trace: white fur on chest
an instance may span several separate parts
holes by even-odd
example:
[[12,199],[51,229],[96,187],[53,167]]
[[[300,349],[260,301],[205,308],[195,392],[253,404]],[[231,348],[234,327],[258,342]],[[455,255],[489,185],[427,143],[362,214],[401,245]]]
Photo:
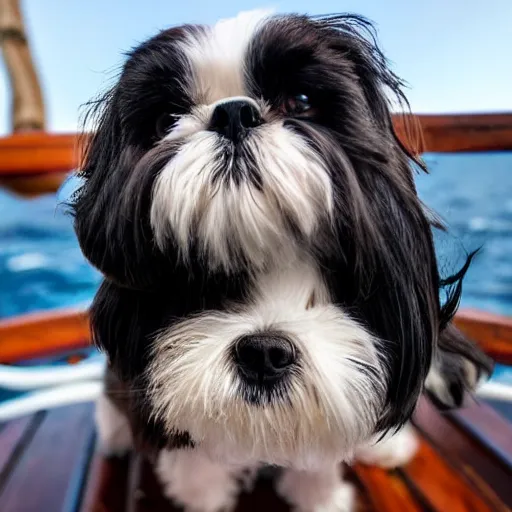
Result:
[[253,310],[253,314],[263,328],[278,324],[285,327],[303,319],[306,312],[316,305],[329,304],[329,295],[326,285],[320,272],[313,260],[304,255],[296,255],[291,252],[283,255],[283,261],[268,272],[263,272],[257,275],[254,280],[254,290],[251,294],[252,297],[248,306]]
[[[298,259],[288,261],[270,272],[257,276],[247,302],[219,311],[208,311],[174,325],[155,339],[153,363],[148,372],[153,408],[156,416],[171,430],[186,431],[207,456],[224,464],[244,464],[264,463],[306,469],[320,467],[328,461],[333,463],[350,459],[354,449],[372,435],[383,398],[384,380],[371,378],[373,373],[383,373],[374,338],[341,309],[330,303],[326,286],[318,269],[308,259]],[[284,398],[258,405],[246,401],[241,390],[244,384],[230,355],[236,339],[252,333],[272,331],[284,333],[296,346],[300,354],[300,363],[290,376]]]

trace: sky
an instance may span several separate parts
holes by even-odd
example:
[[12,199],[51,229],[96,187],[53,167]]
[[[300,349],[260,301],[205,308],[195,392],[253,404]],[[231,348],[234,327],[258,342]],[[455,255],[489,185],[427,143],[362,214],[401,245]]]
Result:
[[[393,70],[409,84],[407,94],[413,111],[421,113],[512,111],[512,0],[285,0],[278,2],[254,0],[22,0],[29,40],[42,85],[47,112],[48,130],[58,132],[75,132],[78,128],[83,104],[103,91],[111,84],[124,60],[123,53],[161,29],[186,22],[213,23],[218,19],[232,16],[242,10],[272,6],[279,12],[295,12],[303,14],[321,14],[341,12],[354,12],[368,17],[376,24],[382,49],[393,64]],[[0,136],[9,132],[10,93],[4,66],[0,59]]]

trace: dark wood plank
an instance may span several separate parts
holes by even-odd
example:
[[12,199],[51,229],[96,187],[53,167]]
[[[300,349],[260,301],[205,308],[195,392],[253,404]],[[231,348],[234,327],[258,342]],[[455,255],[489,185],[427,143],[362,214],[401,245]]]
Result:
[[77,512],[81,505],[85,491],[85,486],[93,457],[95,439],[96,435],[93,426],[85,436],[83,446],[79,447],[74,465],[72,466],[67,484],[67,488],[61,512]]
[[84,456],[83,452],[88,449],[93,428],[92,404],[82,404],[53,410],[47,414],[10,473],[0,496],[0,510],[22,512],[62,511],[70,507],[70,495],[74,493],[80,484],[77,480],[79,471],[83,470]]
[[474,436],[506,464],[512,473],[512,424],[505,419],[496,411],[481,401],[469,403],[468,406],[453,412],[450,416],[458,423]]
[[[402,471],[389,472],[376,468],[360,465],[356,465],[349,473],[353,471],[359,484],[358,512],[398,512],[403,511],[418,512],[422,511],[451,512],[485,512],[493,510],[506,510],[502,508],[494,508],[475,491],[427,445],[424,441],[418,459]],[[130,469],[128,492],[127,512],[175,512],[180,509],[175,507],[162,496],[160,486],[149,463],[141,457],[136,457]],[[275,494],[272,480],[260,477],[252,493],[241,493],[236,512],[253,512],[267,510],[274,512],[284,512],[290,509]],[[83,511],[105,512],[109,508],[84,508]],[[124,491],[118,488],[118,494]]]
[[410,487],[416,489],[430,505],[432,509],[438,512],[489,512],[496,510],[478,492],[470,487],[467,481],[444,460],[428,443],[423,441],[420,445],[418,453],[411,463],[401,470],[407,480]]
[[396,472],[390,472],[376,467],[357,464],[352,468],[364,487],[365,493],[372,506],[376,511],[383,512],[394,512],[398,511],[417,512],[422,512],[423,508],[407,486]]
[[357,499],[356,510],[358,512],[380,512],[381,509],[375,506],[374,502],[369,495],[368,490],[358,476],[352,467],[346,467],[344,473],[344,479],[348,482],[353,485],[357,493],[356,498]]
[[121,458],[106,458],[99,451],[95,451],[89,468],[89,472],[84,491],[80,511],[84,512],[126,512],[128,476],[131,464],[131,458],[128,456]]
[[13,453],[16,449],[21,441],[25,438],[34,419],[34,416],[25,416],[25,417],[14,420],[0,426],[0,473],[2,473],[6,465],[9,461]]
[[241,493],[235,512],[260,512],[264,510],[274,512],[287,512],[291,510],[289,506],[274,491],[276,475],[267,474],[259,477],[251,493],[245,492]]
[[429,442],[443,457],[449,463],[465,476],[469,485],[476,489],[494,506],[495,510],[507,510],[512,507],[512,493],[510,484],[512,476],[510,470],[505,466],[488,450],[459,426],[451,421],[449,415],[439,413],[430,402],[424,399],[420,402],[415,414],[415,424]]
[[[86,405],[63,408],[41,416],[39,427],[27,439],[27,433],[34,429],[34,417],[21,419],[6,425],[0,432],[0,454],[2,446],[23,446],[24,450],[20,453],[0,496],[0,510],[27,512],[49,510],[70,512],[76,510],[77,503],[83,493],[81,512],[173,512],[177,510],[162,496],[160,487],[149,464],[143,458],[107,459],[96,452],[89,466],[88,454],[93,446],[92,427],[92,406]],[[423,441],[417,458],[403,470],[390,472],[357,464],[347,473],[358,487],[358,512],[428,511],[447,512],[481,512],[510,510],[503,500],[502,494],[510,491],[510,479],[506,479],[489,453],[445,416],[441,416],[428,404],[420,409],[415,418],[424,437],[433,443],[434,449]],[[260,478],[252,494],[242,492],[236,512],[254,512],[264,510],[283,512],[290,510],[275,494],[272,481],[267,478]],[[482,471],[491,478],[505,485],[500,494],[482,479],[478,471]],[[439,451],[439,439],[446,439],[451,450]],[[84,487],[84,473],[88,468],[89,476]],[[461,451],[466,458],[460,461]]]
[[507,365],[512,365],[512,318],[487,312],[471,309],[462,309],[456,314],[454,323],[457,327],[470,338],[479,344],[484,351],[488,355],[497,362]]
[[26,446],[32,439],[36,431],[44,416],[43,412],[35,415],[29,415],[12,421],[2,425],[0,432],[0,494],[11,473],[23,452]]

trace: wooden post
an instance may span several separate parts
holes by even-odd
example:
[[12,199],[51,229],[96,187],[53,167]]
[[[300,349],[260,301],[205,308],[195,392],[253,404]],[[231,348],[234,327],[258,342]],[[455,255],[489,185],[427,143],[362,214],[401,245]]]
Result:
[[31,55],[24,26],[19,0],[0,0],[0,46],[2,50],[12,93],[12,99],[11,122],[13,131],[45,130],[45,109],[41,90]]

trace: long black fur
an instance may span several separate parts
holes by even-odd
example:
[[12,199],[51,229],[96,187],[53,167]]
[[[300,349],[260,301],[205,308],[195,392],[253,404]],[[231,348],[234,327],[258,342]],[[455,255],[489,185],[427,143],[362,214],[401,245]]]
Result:
[[[418,400],[440,336],[450,323],[460,299],[461,285],[467,266],[453,277],[439,277],[432,232],[432,221],[416,194],[412,165],[423,165],[398,139],[391,120],[389,94],[407,106],[400,79],[391,72],[368,21],[352,14],[312,18],[299,16],[268,22],[256,36],[248,52],[248,87],[277,107],[285,94],[306,93],[315,105],[315,114],[307,119],[288,118],[286,125],[306,139],[328,164],[335,193],[336,223],[324,226],[314,250],[335,303],[346,310],[382,340],[381,354],[388,367],[388,395],[378,430],[397,428],[409,419]],[[165,252],[157,247],[148,221],[153,182],[173,153],[172,147],[156,145],[162,112],[168,119],[187,111],[194,101],[181,86],[183,76],[188,72],[176,43],[189,31],[200,27],[186,27],[164,31],[130,53],[116,86],[100,101],[96,109],[99,116],[97,130],[90,140],[80,174],[86,180],[72,202],[76,231],[83,253],[105,276],[91,309],[92,327],[95,342],[108,353],[113,368],[123,380],[138,388],[150,358],[150,347],[155,334],[180,319],[204,309],[222,309],[227,301],[242,301],[250,284],[247,269],[233,275],[211,274],[199,258],[186,264],[179,259],[177,248],[171,241]],[[445,304],[440,304],[439,291],[448,285],[451,291]],[[137,399],[137,406],[142,412],[145,399]],[[453,344],[454,352],[462,345]]]

